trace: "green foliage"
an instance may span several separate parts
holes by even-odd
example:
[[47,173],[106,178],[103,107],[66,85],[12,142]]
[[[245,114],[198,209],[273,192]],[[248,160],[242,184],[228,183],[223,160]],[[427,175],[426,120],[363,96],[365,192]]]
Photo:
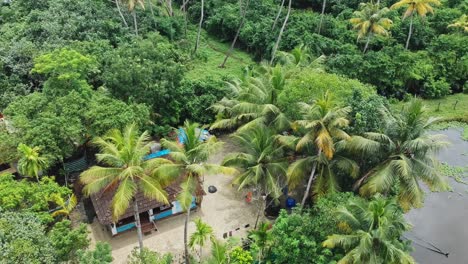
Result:
[[338,231],[337,225],[339,221],[332,215],[336,208],[347,203],[348,200],[353,197],[353,193],[337,193],[325,196],[319,199],[316,204],[310,211],[303,213],[296,211],[290,214],[283,210],[273,226],[271,239],[273,243],[268,254],[267,259],[275,263],[307,263],[313,258],[316,262],[314,263],[325,264],[335,263],[341,258],[342,250],[332,250],[321,247],[321,243],[328,235]]
[[32,69],[32,73],[44,74],[48,78],[43,87],[43,93],[48,96],[53,97],[64,96],[73,90],[84,94],[89,93],[90,87],[86,81],[86,76],[96,70],[96,63],[93,58],[87,57],[74,50],[65,48],[60,50],[56,50],[51,53],[44,54],[38,57],[34,60],[34,68]]
[[128,264],[171,264],[172,262],[172,256],[173,255],[169,254],[162,255],[156,252],[152,251],[147,248],[144,248],[142,253],[140,253],[139,249],[135,248],[131,253],[128,258]]
[[106,71],[102,75],[105,87],[116,97],[127,102],[131,102],[144,103],[151,107],[152,111],[158,115],[154,119],[158,125],[174,125],[181,124],[180,115],[185,105],[191,98],[187,97],[182,85],[180,83],[183,77],[185,70],[183,63],[186,59],[184,53],[177,49],[165,38],[157,34],[152,34],[143,39],[138,39],[133,43],[125,44],[120,46],[107,56],[105,62],[107,66]]
[[344,99],[352,96],[353,90],[360,90],[364,96],[367,96],[375,93],[372,87],[363,84],[356,80],[347,79],[334,74],[324,73],[320,73],[308,70],[301,72],[301,74],[292,80],[279,95],[278,99],[278,103],[289,117],[294,120],[299,119],[300,115],[296,108],[292,106],[299,102],[311,103],[315,99],[320,98],[328,90],[332,91],[336,99],[338,104],[344,104]]
[[334,214],[339,222],[340,234],[329,235],[326,240],[321,244],[325,247],[332,249],[337,247],[345,250],[345,254],[339,263],[389,263],[412,264],[416,263],[409,253],[409,242],[400,240],[402,235],[409,230],[410,226],[403,217],[403,213],[394,199],[390,199],[380,196],[376,196],[369,202],[359,198],[350,199],[347,204],[338,208]]
[[349,115],[350,119],[350,125],[347,129],[354,134],[361,134],[372,131],[375,132],[380,132],[384,127],[384,113],[381,111],[385,111],[388,104],[385,98],[375,94],[365,97],[360,90],[354,90],[352,96],[346,99],[346,105],[350,106],[352,110]]
[[47,168],[48,163],[47,159],[46,159],[39,154],[40,149],[37,147],[32,148],[26,145],[21,143],[18,147],[18,151],[20,152],[20,158],[18,161],[18,169],[21,174],[27,177],[34,177],[38,180],[41,172]]
[[0,258],[2,263],[9,264],[21,263],[42,264],[56,263],[57,259],[56,252],[52,243],[45,234],[45,227],[33,212],[16,212],[0,211]]
[[235,247],[234,247],[229,254],[230,263],[235,264],[250,264],[254,262],[253,258],[250,252],[243,249],[239,246]]
[[77,251],[85,249],[88,247],[89,243],[87,227],[85,224],[80,224],[78,228],[72,229],[70,220],[64,220],[55,224],[48,234],[50,240],[52,245],[56,249],[55,256],[58,261],[64,261],[64,262],[77,259]]
[[54,220],[48,211],[51,209],[50,205],[53,200],[53,195],[58,195],[67,200],[71,192],[67,187],[60,186],[55,182],[53,178],[47,177],[42,177],[39,183],[33,182],[26,180],[16,181],[12,175],[0,175],[0,203],[3,210],[11,211],[24,212],[24,213],[29,212],[34,213],[37,218],[43,223],[50,223]]
[[112,263],[113,259],[112,254],[112,249],[110,245],[106,242],[102,242],[98,241],[94,250],[79,250],[77,251],[78,257],[78,263],[81,264],[108,264]]

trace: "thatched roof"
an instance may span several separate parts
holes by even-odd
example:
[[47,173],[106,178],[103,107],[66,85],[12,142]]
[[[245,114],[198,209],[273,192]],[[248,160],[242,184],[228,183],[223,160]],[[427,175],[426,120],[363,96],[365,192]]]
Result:
[[[117,188],[113,190],[101,191],[101,192],[91,195],[91,199],[99,221],[100,223],[105,225],[114,223],[111,212],[112,198],[113,198]],[[164,204],[155,200],[145,197],[141,191],[138,191],[135,197],[136,197],[138,204],[139,212],[141,213],[157,207],[163,206]],[[180,193],[181,189],[179,186],[181,183],[177,182],[169,186],[165,188],[165,189],[168,194],[168,200],[171,202],[176,200],[176,196]],[[119,219],[120,220],[128,217],[133,216],[133,204],[131,204],[127,210]]]

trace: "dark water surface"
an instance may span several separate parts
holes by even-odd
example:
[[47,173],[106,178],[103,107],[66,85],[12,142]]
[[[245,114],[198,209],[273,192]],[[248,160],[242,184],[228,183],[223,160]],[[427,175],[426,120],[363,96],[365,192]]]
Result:
[[[428,193],[425,200],[424,207],[419,209],[414,209],[406,215],[406,219],[413,225],[413,229],[405,235],[413,241],[414,252],[412,254],[416,261],[421,264],[468,264],[468,185],[457,182],[450,178],[450,182],[453,192],[433,193]],[[439,160],[453,166],[457,166],[464,167],[468,166],[468,141],[461,140],[461,129],[452,128],[434,133],[446,135],[451,144],[447,149],[440,152],[437,156]],[[433,252],[424,247],[434,248],[428,243],[431,243],[442,251],[449,253],[448,258],[444,255]]]

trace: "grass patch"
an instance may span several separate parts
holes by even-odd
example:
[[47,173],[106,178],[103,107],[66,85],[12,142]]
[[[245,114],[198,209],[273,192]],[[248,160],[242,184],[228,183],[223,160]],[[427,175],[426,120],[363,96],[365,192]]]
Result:
[[[186,74],[186,78],[194,80],[208,78],[206,77],[217,79],[231,79],[234,77],[240,77],[243,73],[244,68],[255,63],[249,54],[237,49],[234,49],[224,68],[220,68],[219,65],[223,62],[224,58],[230,47],[230,43],[223,43],[212,37],[208,36],[206,32],[202,31],[199,48],[195,59],[188,66],[190,71]],[[196,29],[191,31],[191,36],[189,39],[195,40],[196,36]]]
[[[439,99],[423,100],[427,108],[428,116],[439,117],[443,119],[443,121],[457,121],[461,122],[468,123],[468,94],[459,93],[459,94],[450,95]],[[401,102],[394,105],[396,109],[401,108],[404,103]]]

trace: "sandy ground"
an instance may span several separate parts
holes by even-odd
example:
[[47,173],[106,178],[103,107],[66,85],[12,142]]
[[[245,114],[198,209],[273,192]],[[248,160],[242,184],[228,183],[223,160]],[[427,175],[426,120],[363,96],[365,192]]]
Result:
[[[216,238],[223,239],[223,234],[232,230],[232,235],[239,238],[243,236],[254,226],[256,218],[256,204],[246,204],[244,197],[245,193],[236,191],[238,188],[231,186],[232,176],[218,175],[210,175],[205,177],[204,187],[207,194],[203,200],[202,207],[195,212],[191,212],[191,220],[200,217],[212,227]],[[185,215],[178,215],[156,222],[158,230],[149,235],[144,236],[144,246],[161,253],[165,253],[169,252],[176,255],[176,261],[181,258],[183,251],[183,247],[184,225]],[[101,225],[95,220],[89,227],[91,232],[90,236],[93,244],[97,241],[106,241],[111,244],[113,251],[114,263],[125,263],[128,255],[138,244],[136,231],[134,230],[123,233],[116,237],[111,237],[110,233]],[[210,162],[219,164],[226,153],[233,152],[235,148],[226,137],[221,140],[226,142],[223,151],[212,157]],[[218,191],[213,194],[208,193],[207,188],[211,185],[217,186]],[[189,234],[193,232],[195,228],[194,224],[190,222],[189,229]],[[249,224],[249,228],[244,227]],[[204,252],[209,252],[205,248]]]
[[[450,178],[450,182],[453,192],[431,193],[427,194],[423,208],[411,210],[405,217],[414,225],[412,230],[405,235],[413,241],[414,252],[412,254],[417,262],[423,264],[459,264],[468,263],[468,229],[466,224],[466,220],[468,216],[468,186],[464,184],[456,182]],[[462,140],[460,136],[461,130],[453,128],[436,133],[446,135],[451,143],[451,146],[437,155],[439,160],[453,166],[468,167],[468,142]],[[433,248],[432,244],[444,252],[449,253],[448,257],[429,250],[426,248]]]

